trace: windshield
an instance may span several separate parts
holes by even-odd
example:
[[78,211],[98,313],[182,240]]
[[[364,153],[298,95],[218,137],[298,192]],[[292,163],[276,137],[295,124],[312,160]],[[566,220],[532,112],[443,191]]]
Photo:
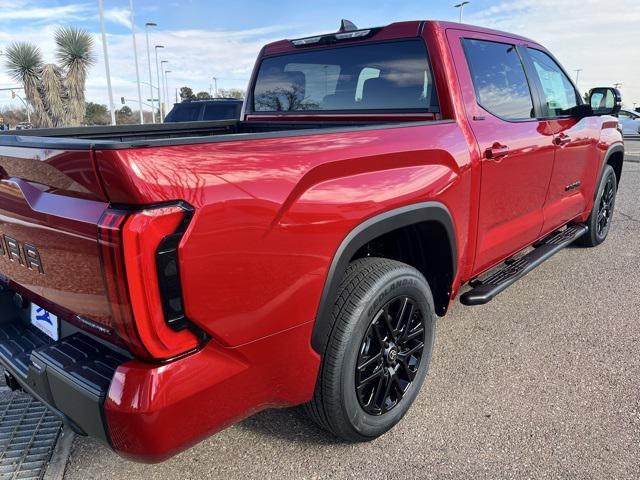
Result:
[[418,39],[412,40],[312,50],[266,58],[261,63],[253,93],[253,108],[255,112],[338,111],[387,110],[417,110],[431,112],[438,111],[437,99],[424,43]]

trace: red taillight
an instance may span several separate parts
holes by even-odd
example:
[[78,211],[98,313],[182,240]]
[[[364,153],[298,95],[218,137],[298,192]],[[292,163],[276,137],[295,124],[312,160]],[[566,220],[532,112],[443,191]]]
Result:
[[174,357],[197,347],[199,341],[192,331],[185,328],[186,320],[182,312],[182,299],[180,287],[178,253],[177,248],[191,211],[180,205],[171,205],[134,212],[108,210],[102,217],[99,230],[99,238],[105,282],[111,305],[113,326],[134,355],[141,357],[163,359]]

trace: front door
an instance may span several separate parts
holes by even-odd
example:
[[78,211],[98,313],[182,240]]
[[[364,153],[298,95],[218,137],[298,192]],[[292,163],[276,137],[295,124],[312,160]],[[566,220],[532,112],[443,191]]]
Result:
[[553,168],[554,154],[553,136],[549,129],[549,122],[538,119],[539,115],[524,67],[520,49],[513,40],[505,37],[461,31],[454,31],[459,38],[449,40],[455,50],[460,45],[463,53],[462,58],[454,53],[462,84],[470,77],[473,89],[462,89],[471,126],[482,153],[480,197],[476,257],[473,271],[478,273],[506,258],[533,242],[539,237],[543,223],[543,208]]
[[559,64],[546,52],[533,48],[526,48],[526,55],[530,63],[533,79],[541,92],[543,116],[549,120],[550,131],[554,136],[554,142],[556,146],[554,167],[544,210],[544,218],[543,233],[548,233],[565,224],[585,211],[591,205],[587,193],[593,190],[593,186],[599,171],[600,153],[597,147],[600,136],[601,122],[598,117],[579,118],[576,114],[576,107],[580,103],[579,94]]

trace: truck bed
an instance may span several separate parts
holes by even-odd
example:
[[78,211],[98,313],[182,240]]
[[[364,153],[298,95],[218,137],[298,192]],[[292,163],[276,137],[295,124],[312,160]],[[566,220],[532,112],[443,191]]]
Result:
[[225,136],[224,140],[235,140],[239,134],[244,139],[271,136],[277,131],[286,136],[294,136],[298,130],[300,134],[307,133],[311,130],[341,130],[378,125],[390,126],[387,122],[371,121],[255,121],[222,120],[218,121],[205,121],[157,124],[104,126],[39,129],[0,132],[0,145],[4,146],[41,147],[45,145],[68,149],[83,149],[93,145],[97,146],[101,149],[127,148],[154,145],[158,146],[208,142],[223,140],[219,137]]

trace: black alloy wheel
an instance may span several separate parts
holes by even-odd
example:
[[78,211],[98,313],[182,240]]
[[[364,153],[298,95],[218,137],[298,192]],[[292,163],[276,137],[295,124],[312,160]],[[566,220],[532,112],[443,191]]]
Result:
[[360,348],[356,366],[355,383],[356,393],[361,406],[369,415],[381,415],[391,410],[397,405],[411,385],[418,370],[424,348],[425,331],[422,313],[414,300],[407,296],[399,296],[386,303],[376,314],[367,331]]
[[413,267],[391,259],[367,257],[350,262],[337,291],[331,317],[330,329],[322,355],[322,362],[313,397],[305,406],[306,413],[319,425],[345,441],[368,441],[385,433],[400,421],[416,398],[427,374],[435,335],[436,319],[434,303],[430,287],[424,275]]
[[606,181],[602,195],[600,199],[597,217],[596,227],[598,236],[601,237],[605,237],[610,227],[615,201],[616,188],[615,183],[615,177],[609,176]]
[[586,223],[590,230],[586,234],[577,239],[576,244],[589,247],[594,247],[605,241],[611,228],[618,186],[616,174],[612,166],[607,164],[604,167],[597,189],[592,210]]

